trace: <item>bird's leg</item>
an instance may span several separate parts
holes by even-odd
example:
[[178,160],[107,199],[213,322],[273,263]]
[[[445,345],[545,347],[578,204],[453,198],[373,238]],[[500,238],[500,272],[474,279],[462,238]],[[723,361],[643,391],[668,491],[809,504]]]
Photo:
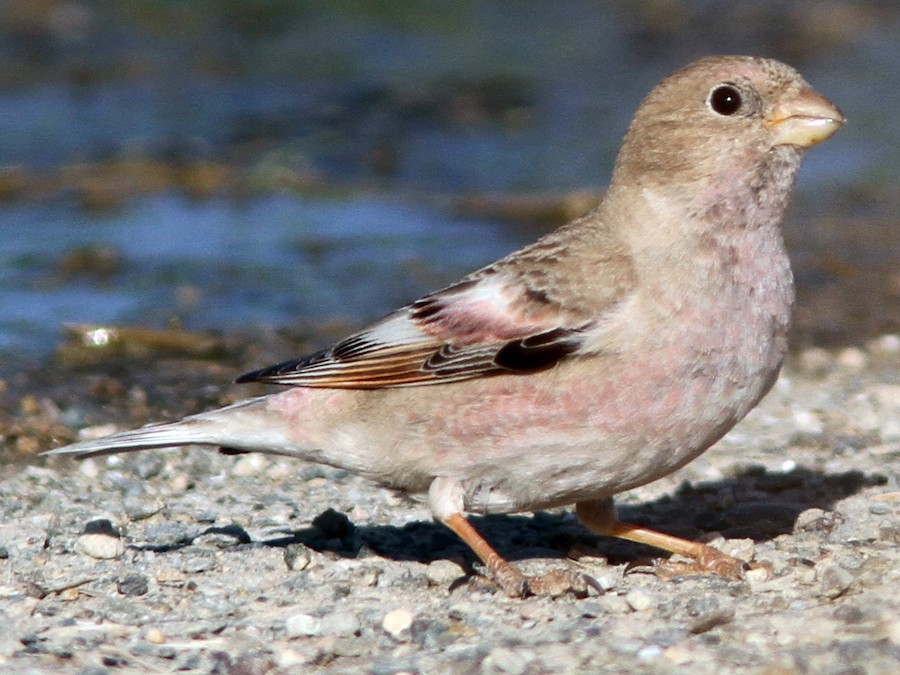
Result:
[[491,546],[461,513],[454,513],[440,521],[459,536],[478,556],[486,566],[488,574],[506,594],[512,597],[524,597],[528,595],[540,595],[559,596],[570,591],[580,596],[586,596],[589,588],[593,588],[599,593],[604,592],[598,582],[589,576],[582,573],[566,569],[556,569],[539,576],[526,576],[494,550]]
[[527,577],[495,550],[462,514],[464,489],[458,480],[440,477],[434,480],[429,490],[429,502],[434,516],[461,538],[483,562],[489,575],[509,597],[524,597],[528,595],[545,595],[558,596],[570,591],[578,595],[587,595],[588,586],[602,593],[602,589],[595,580],[584,574],[565,569],[555,570],[541,576]]
[[506,594],[512,597],[523,597],[529,592],[528,583],[525,576],[493,549],[490,545],[461,513],[455,513],[441,520],[443,523],[463,540],[483,562],[489,575],[500,587]]
[[694,563],[683,563],[666,561],[656,565],[657,570],[665,575],[696,573],[710,573],[725,577],[742,578],[743,572],[751,567],[749,563],[723,553],[708,545],[683,539],[644,527],[623,522],[617,519],[612,499],[580,502],[576,503],[576,512],[582,523],[598,534],[620,538],[651,546],[693,559]]

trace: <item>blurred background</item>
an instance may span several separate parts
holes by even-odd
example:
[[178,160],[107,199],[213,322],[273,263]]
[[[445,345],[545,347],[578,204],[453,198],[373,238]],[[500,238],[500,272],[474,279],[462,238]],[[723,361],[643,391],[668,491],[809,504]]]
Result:
[[481,0],[406,3],[371,0],[300,3],[289,0],[119,1],[0,1],[0,375],[49,361],[64,337],[63,324],[117,324],[220,332],[323,324],[360,325],[538,236],[595,203],[608,179],[620,139],[637,104],[660,78],[697,57],[717,53],[745,53],[776,57],[798,68],[813,85],[843,109],[850,122],[836,137],[808,154],[785,227],[801,295],[793,345],[855,345],[900,328],[900,5],[893,0],[720,2],[688,0],[526,2]]

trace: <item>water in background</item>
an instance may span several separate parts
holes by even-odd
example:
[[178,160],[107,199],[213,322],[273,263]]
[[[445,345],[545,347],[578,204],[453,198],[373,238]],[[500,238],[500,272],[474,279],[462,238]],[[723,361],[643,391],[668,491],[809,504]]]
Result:
[[[851,123],[836,138],[808,155],[788,229],[802,280],[816,276],[802,266],[840,238],[840,230],[815,232],[803,227],[799,215],[861,214],[854,227],[876,227],[889,215],[876,212],[879,197],[895,191],[900,160],[900,10],[892,3],[780,3],[757,8],[709,7],[710,3],[500,3],[473,1],[442,5],[394,3],[197,3],[194,8],[147,1],[98,8],[88,3],[38,3],[0,19],[0,165],[59,175],[68,166],[138,156],[166,163],[201,160],[235,166],[246,175],[277,165],[312,174],[339,192],[264,189],[195,200],[172,188],[131,196],[109,209],[90,209],[67,187],[11,199],[0,206],[0,349],[6,365],[50,353],[65,322],[119,322],[164,325],[175,316],[190,329],[283,324],[334,317],[368,321],[535,237],[523,226],[455,214],[430,197],[476,193],[519,194],[604,186],[624,128],[641,98],[662,75],[702,54],[729,52],[759,53],[787,59],[847,112]],[[117,262],[110,274],[68,274],[62,261],[79,246],[112,248]],[[844,251],[855,265],[900,258],[897,234],[865,238]]]

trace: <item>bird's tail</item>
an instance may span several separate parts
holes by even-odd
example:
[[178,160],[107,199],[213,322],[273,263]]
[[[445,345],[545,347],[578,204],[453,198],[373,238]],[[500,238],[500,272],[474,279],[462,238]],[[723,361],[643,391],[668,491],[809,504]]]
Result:
[[81,458],[150,449],[189,445],[202,445],[218,447],[236,452],[262,451],[267,453],[300,456],[305,454],[287,439],[282,425],[264,415],[264,397],[242,401],[224,408],[188,417],[176,422],[149,425],[138,429],[116,433],[105,437],[79,442],[41,453],[45,455],[66,456]]

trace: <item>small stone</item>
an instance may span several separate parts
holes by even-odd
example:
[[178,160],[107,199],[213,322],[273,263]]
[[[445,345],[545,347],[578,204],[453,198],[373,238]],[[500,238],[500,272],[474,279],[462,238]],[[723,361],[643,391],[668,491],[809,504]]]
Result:
[[750,584],[751,588],[758,587],[765,582],[768,581],[771,575],[770,570],[763,566],[757,566],[745,571],[744,576],[745,580]]
[[661,657],[663,653],[663,649],[657,645],[647,645],[639,649],[636,655],[637,659],[641,661],[654,661]]
[[629,607],[635,611],[644,611],[656,605],[654,598],[647,592],[640,589],[632,589],[625,594],[624,598]]
[[740,539],[728,539],[722,542],[718,547],[721,552],[744,561],[748,561],[752,560],[755,554],[755,542],[750,538],[742,538]]
[[823,426],[821,421],[815,413],[811,411],[802,409],[796,409],[793,413],[793,421],[797,431],[807,434],[820,434],[823,430]]
[[188,473],[180,472],[173,475],[168,481],[167,485],[172,494],[180,494],[186,492],[194,483],[193,479]]
[[689,623],[688,630],[694,634],[701,634],[709,631],[716,627],[729,623],[734,620],[735,614],[735,608],[731,606],[717,607],[702,613]]
[[307,614],[297,614],[287,618],[285,622],[285,630],[288,638],[307,637],[321,635],[322,622],[320,618]]
[[800,368],[808,374],[813,375],[820,375],[827,371],[831,366],[832,360],[830,353],[826,350],[818,347],[814,347],[805,350],[800,354],[799,361]]
[[310,652],[302,653],[292,649],[279,650],[275,657],[275,663],[281,669],[288,670],[295,669],[301,666],[308,664],[318,657],[318,652],[314,651]]
[[151,627],[147,631],[145,635],[145,639],[148,643],[153,644],[164,644],[166,641],[166,637],[165,633],[161,630],[157,628]]
[[695,655],[689,644],[681,643],[672,646],[665,649],[663,653],[664,658],[675,665],[682,666],[694,660]]
[[117,589],[120,594],[127,596],[138,596],[145,595],[149,589],[149,581],[144,575],[133,573],[126,576],[117,583]]
[[75,547],[77,551],[83,554],[96,559],[114,559],[123,555],[125,551],[125,546],[121,539],[117,537],[104,534],[84,534],[78,537]]
[[382,622],[382,626],[385,631],[396,639],[400,640],[408,638],[414,617],[413,613],[409,610],[405,608],[397,608],[387,613]]
[[174,556],[176,563],[181,571],[189,575],[197,574],[211,571],[217,569],[219,562],[219,558],[210,550],[198,547],[191,546],[183,548],[180,552],[180,556]]
[[852,574],[835,563],[829,561],[821,564],[816,567],[816,577],[820,585],[821,594],[830,599],[835,599],[846,593],[850,588],[853,583],[854,578]]
[[191,542],[199,534],[196,528],[177,522],[166,521],[157,523],[147,523],[140,534],[142,540],[154,547],[162,548],[166,547],[179,548]]
[[79,462],[77,466],[80,473],[90,479],[96,479],[100,473],[100,469],[96,461],[92,458],[88,458],[81,462]]
[[293,543],[287,546],[284,550],[283,557],[287,568],[292,571],[301,571],[310,566],[313,560],[312,554],[309,548],[303,544]]
[[876,412],[879,433],[883,441],[889,441],[900,440],[900,385],[886,384],[875,385],[870,393]]
[[528,665],[528,658],[521,652],[505,647],[495,647],[482,662],[482,673],[493,673],[498,672],[513,675],[521,675],[526,672]]
[[886,613],[878,620],[877,634],[890,642],[895,646],[900,646],[900,619]]
[[876,354],[893,355],[900,352],[900,335],[896,334],[886,334],[878,338],[867,343],[866,348],[872,353]]
[[68,588],[63,590],[58,593],[58,597],[63,601],[68,602],[76,600],[79,596],[80,592],[78,588]]
[[858,371],[862,370],[866,368],[869,360],[867,354],[861,349],[854,347],[849,347],[841,350],[837,355],[836,360],[837,365],[844,369]]
[[426,570],[426,578],[430,584],[441,587],[448,586],[463,576],[464,572],[457,564],[449,560],[436,560],[429,564]]
[[232,475],[239,477],[249,477],[257,475],[263,472],[268,468],[270,461],[263,454],[254,452],[248,453],[242,456],[236,461],[231,470]]
[[165,506],[165,502],[161,499],[154,497],[139,496],[141,497],[129,497],[124,500],[123,505],[123,510],[129,521],[139,521],[144,520],[162,511]]
[[614,589],[617,585],[619,580],[617,576],[613,574],[602,574],[594,577],[595,580],[604,592],[608,592]]
[[881,525],[879,528],[879,539],[885,542],[889,542],[895,544],[900,544],[900,525],[893,523],[887,523]]
[[849,625],[861,623],[866,618],[866,613],[860,607],[853,605],[840,605],[834,612],[833,617]]
[[358,578],[361,586],[376,587],[383,572],[382,569],[374,567],[368,567],[361,570]]
[[359,620],[356,615],[351,612],[342,612],[329,614],[321,618],[319,629],[321,635],[350,636],[359,634],[361,628]]

